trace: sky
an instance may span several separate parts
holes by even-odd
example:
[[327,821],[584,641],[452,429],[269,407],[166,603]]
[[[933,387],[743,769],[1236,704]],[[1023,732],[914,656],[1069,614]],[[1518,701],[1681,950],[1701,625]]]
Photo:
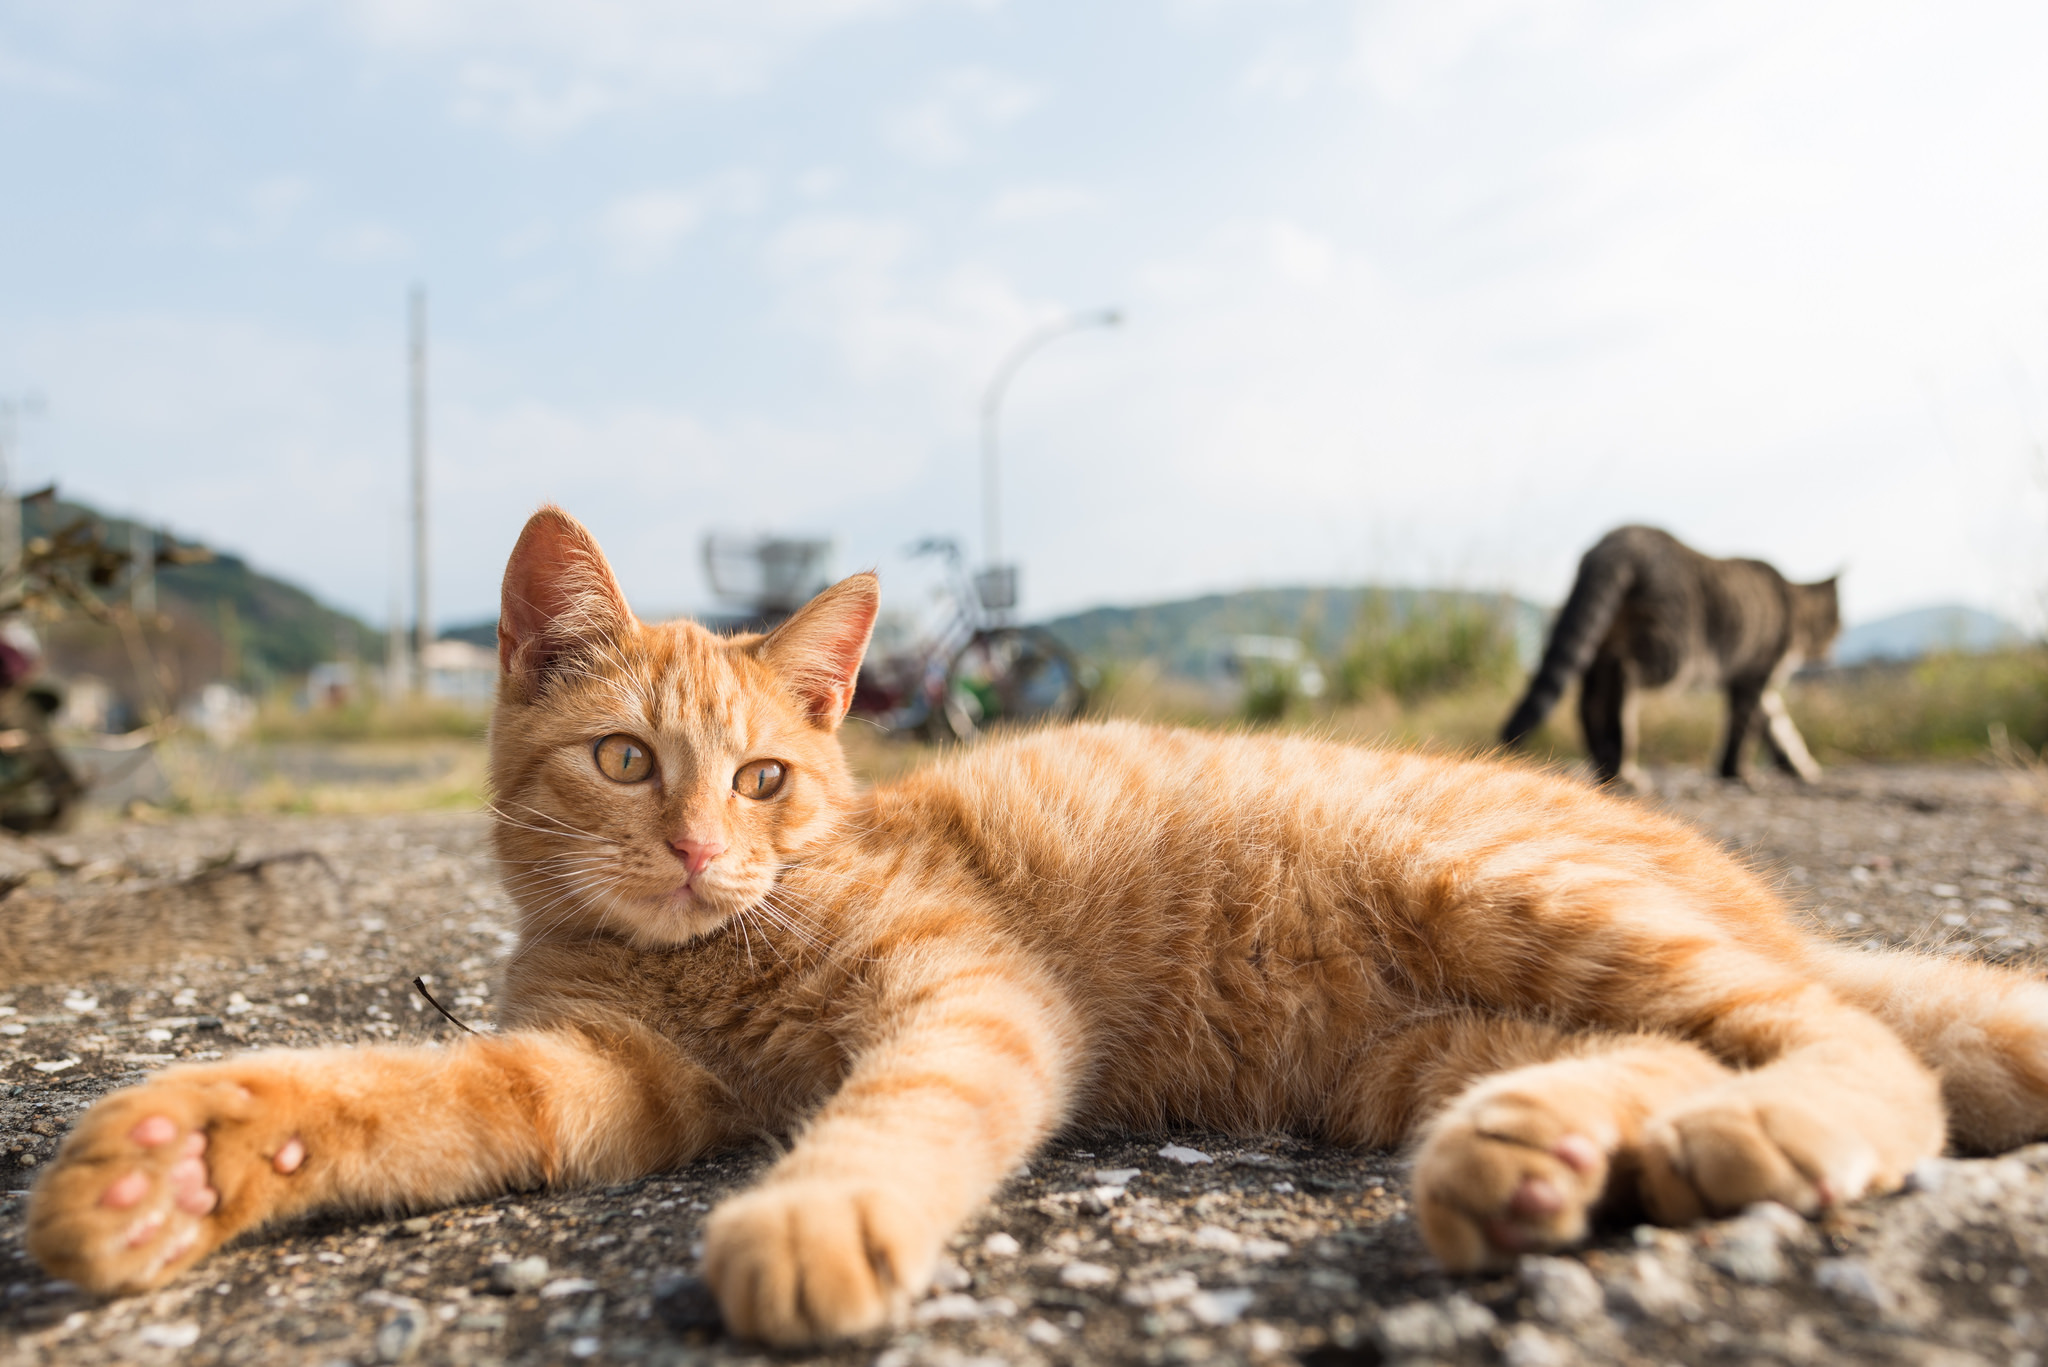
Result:
[[1001,410],[1003,547],[1021,563],[1026,615],[1285,583],[1444,583],[1561,601],[1580,552],[1614,524],[1651,521],[1714,554],[1760,554],[1799,579],[1841,572],[1851,621],[1939,601],[1984,605],[2040,629],[2048,563],[2048,7],[2026,3],[1608,3],[1603,0],[391,0],[0,0],[0,400],[15,402],[14,476],[208,541],[380,623],[406,580],[405,303],[416,282],[429,297],[434,616],[446,625],[491,617],[504,556],[532,507],[554,499],[592,526],[643,611],[708,606],[699,548],[708,530],[831,536],[839,571],[878,565],[898,596],[928,591],[902,548],[944,534],[982,554],[977,419],[984,385],[1022,336],[1080,310],[1118,308],[1126,321],[1058,339],[1018,370]]

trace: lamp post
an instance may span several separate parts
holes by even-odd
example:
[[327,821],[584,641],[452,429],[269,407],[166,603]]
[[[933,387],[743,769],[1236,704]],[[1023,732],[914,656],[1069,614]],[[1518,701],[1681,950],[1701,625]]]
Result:
[[[991,572],[1001,569],[998,426],[1001,403],[1012,377],[1028,358],[1059,337],[1091,328],[1120,326],[1124,316],[1116,308],[1073,314],[1032,331],[1016,345],[994,372],[984,393],[981,409],[982,461],[985,564]],[[1014,584],[1009,594],[1014,599]]]

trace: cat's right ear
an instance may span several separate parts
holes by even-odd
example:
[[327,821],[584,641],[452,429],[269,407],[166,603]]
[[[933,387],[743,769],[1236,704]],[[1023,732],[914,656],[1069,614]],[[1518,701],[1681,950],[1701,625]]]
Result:
[[577,520],[553,505],[545,505],[528,520],[510,556],[503,581],[498,631],[500,669],[507,681],[516,681],[527,699],[537,696],[551,668],[566,656],[601,641],[617,639],[636,621],[597,542]]

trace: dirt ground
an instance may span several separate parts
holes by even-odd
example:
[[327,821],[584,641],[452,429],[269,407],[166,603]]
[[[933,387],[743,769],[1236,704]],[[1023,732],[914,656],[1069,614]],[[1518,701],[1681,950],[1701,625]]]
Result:
[[[1316,1367],[1435,1361],[1537,1367],[1574,1362],[1996,1363],[2038,1367],[2048,1353],[2048,1144],[1993,1160],[1939,1160],[1918,1170],[1909,1190],[1813,1226],[1776,1207],[1696,1230],[1615,1229],[1580,1256],[1526,1259],[1512,1274],[1458,1279],[1433,1271],[1409,1218],[1402,1155],[1335,1150],[1278,1136],[1253,1143],[1200,1132],[1067,1136],[1050,1146],[961,1232],[937,1289],[898,1333],[825,1354],[778,1356],[723,1337],[691,1271],[704,1213],[765,1165],[766,1151],[742,1152],[608,1190],[531,1192],[400,1220],[321,1219],[248,1237],[160,1293],[103,1303],[42,1275],[20,1247],[26,1192],[74,1116],[95,1098],[168,1062],[261,1047],[447,1038],[453,1032],[408,987],[418,973],[459,1017],[491,1020],[494,970],[513,942],[476,815],[397,816],[195,818],[0,843],[0,1237],[0,1367],[52,1363],[804,1362],[873,1364],[1301,1362]],[[1995,770],[1957,767],[1841,769],[1815,789],[1734,790],[1689,773],[1662,774],[1663,800],[1772,872],[1818,925],[1838,934],[2039,965],[2048,933],[2048,821],[2039,795]]]

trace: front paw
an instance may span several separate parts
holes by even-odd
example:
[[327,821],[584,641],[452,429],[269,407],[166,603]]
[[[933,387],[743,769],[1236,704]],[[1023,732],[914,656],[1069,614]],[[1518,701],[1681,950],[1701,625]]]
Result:
[[1465,1272],[1505,1264],[1519,1254],[1567,1247],[1586,1238],[1591,1212],[1607,1187],[1612,1141],[1594,1138],[1600,1125],[1575,1121],[1564,1106],[1530,1095],[1508,1092],[1466,1098],[1434,1125],[1416,1157],[1415,1174],[1419,1223],[1426,1243],[1448,1271]]
[[1665,1224],[1685,1224],[1705,1217],[1730,1215],[1756,1202],[1773,1201],[1806,1215],[1899,1187],[1911,1162],[1939,1149],[1939,1128],[1930,1127],[1924,1151],[1889,1158],[1853,1119],[1855,1108],[1830,1106],[1761,1079],[1747,1079],[1651,1119],[1641,1138],[1642,1193],[1652,1219]]
[[707,1224],[704,1273],[720,1304],[729,1331],[784,1347],[809,1345],[864,1333],[887,1324],[929,1285],[938,1250],[938,1238],[925,1232],[913,1211],[869,1186],[816,1179],[778,1183],[739,1196],[722,1205]]
[[131,1293],[161,1285],[269,1212],[268,1187],[299,1171],[306,1157],[305,1145],[292,1134],[269,1135],[263,1108],[254,1092],[220,1068],[182,1069],[106,1097],[82,1117],[35,1190],[29,1210],[27,1240],[30,1252],[51,1272],[100,1294]]

